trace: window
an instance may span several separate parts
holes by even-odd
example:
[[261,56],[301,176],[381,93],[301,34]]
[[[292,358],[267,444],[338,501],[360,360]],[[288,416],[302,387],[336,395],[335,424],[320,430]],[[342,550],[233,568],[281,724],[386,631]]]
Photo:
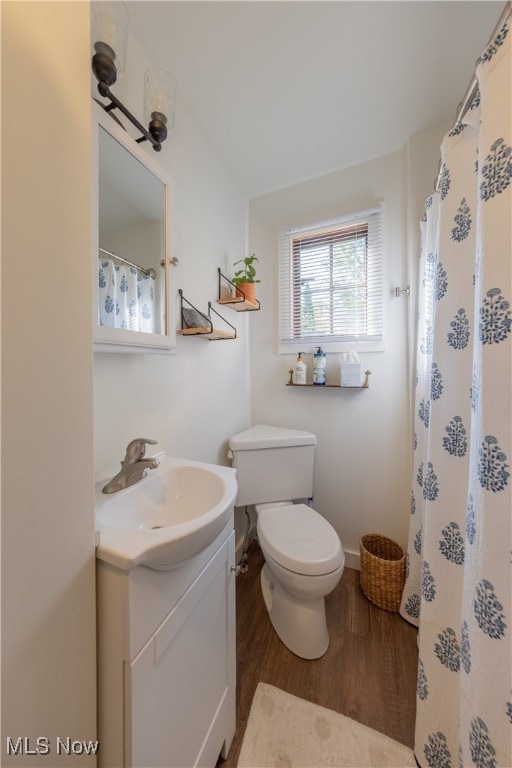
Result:
[[343,349],[344,342],[380,342],[383,336],[382,267],[382,212],[380,207],[335,220],[283,231],[280,237],[280,351],[296,350],[299,342],[312,345],[325,345],[332,350]]

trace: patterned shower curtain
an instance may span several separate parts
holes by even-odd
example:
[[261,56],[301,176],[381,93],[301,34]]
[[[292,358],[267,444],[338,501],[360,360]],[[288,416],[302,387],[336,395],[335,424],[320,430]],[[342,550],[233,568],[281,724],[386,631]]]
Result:
[[512,136],[510,17],[479,60],[476,74],[480,90],[462,122],[445,137],[442,146],[442,171],[439,190],[427,200],[421,231],[413,483],[406,582],[400,612],[403,617],[420,627],[415,754],[421,767],[444,768],[475,765],[479,768],[508,768],[512,767],[511,588],[511,456],[512,286],[511,282]]
[[98,324],[106,326],[150,333],[156,333],[155,288],[155,279],[133,267],[116,264],[112,258],[99,257],[98,289]]

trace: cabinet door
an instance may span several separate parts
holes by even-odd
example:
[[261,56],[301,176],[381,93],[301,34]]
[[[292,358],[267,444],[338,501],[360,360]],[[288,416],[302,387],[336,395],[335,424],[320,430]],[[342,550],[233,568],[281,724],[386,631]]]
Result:
[[175,351],[174,302],[171,286],[171,264],[176,263],[172,254],[171,220],[172,194],[171,181],[154,156],[145,152],[135,140],[112,120],[100,106],[93,104],[94,126],[93,134],[94,152],[98,160],[93,164],[95,200],[98,214],[93,223],[93,251],[92,268],[93,290],[93,328],[94,348],[96,352],[170,353]]
[[199,765],[214,765],[224,742],[232,738],[234,729],[235,674],[234,573],[230,570],[234,560],[234,533],[229,538],[199,575],[153,636],[125,671],[126,708],[125,713],[125,766],[181,768]]

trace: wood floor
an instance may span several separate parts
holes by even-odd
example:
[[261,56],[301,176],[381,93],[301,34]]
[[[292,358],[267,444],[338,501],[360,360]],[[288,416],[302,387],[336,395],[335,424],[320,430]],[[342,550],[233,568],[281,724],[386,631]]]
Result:
[[359,572],[346,567],[340,584],[326,599],[326,605],[330,644],[327,652],[320,660],[308,661],[298,658],[281,643],[271,625],[262,597],[259,576],[263,558],[257,543],[253,543],[249,551],[250,571],[237,577],[237,731],[227,759],[219,759],[218,768],[236,768],[237,762],[255,688],[260,681],[273,685],[297,696],[346,715],[413,748],[415,707],[417,652],[417,630],[396,614],[384,611],[372,605],[363,595],[359,586]]

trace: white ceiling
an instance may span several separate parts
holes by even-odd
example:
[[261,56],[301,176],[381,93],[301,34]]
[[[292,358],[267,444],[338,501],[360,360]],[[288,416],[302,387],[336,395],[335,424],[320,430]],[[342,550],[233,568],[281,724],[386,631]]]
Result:
[[133,0],[128,3],[131,31],[156,66],[170,71],[178,83],[177,123],[181,101],[250,197],[402,149],[409,135],[453,117],[473,74],[476,60],[487,42],[505,4],[500,2],[413,0],[406,1],[284,0],[222,0]]

